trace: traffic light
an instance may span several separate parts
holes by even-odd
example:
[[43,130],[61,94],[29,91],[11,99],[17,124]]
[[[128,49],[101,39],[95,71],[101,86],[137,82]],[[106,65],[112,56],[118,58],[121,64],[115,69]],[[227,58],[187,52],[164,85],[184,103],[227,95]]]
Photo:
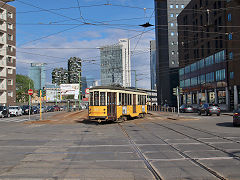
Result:
[[173,95],[177,96],[177,92],[178,94],[177,89],[177,88],[173,88]]
[[40,97],[40,90],[38,90],[37,96]]
[[46,95],[46,90],[44,90],[46,89],[42,90],[42,97],[45,97]]

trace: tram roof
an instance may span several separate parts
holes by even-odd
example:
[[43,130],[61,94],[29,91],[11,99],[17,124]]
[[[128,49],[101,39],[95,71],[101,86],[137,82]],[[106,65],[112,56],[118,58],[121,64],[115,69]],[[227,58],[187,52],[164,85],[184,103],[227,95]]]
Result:
[[134,92],[147,93],[145,91],[132,88],[127,88],[116,86],[96,86],[89,89],[92,90],[102,89],[117,90],[121,90]]

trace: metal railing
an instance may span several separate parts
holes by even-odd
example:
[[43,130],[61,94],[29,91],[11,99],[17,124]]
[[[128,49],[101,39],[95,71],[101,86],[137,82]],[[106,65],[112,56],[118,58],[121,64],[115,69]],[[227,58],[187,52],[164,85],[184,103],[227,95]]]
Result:
[[170,107],[162,106],[158,105],[160,106],[154,105],[148,105],[148,111],[161,112],[165,112],[176,113],[177,112],[177,108],[175,107]]

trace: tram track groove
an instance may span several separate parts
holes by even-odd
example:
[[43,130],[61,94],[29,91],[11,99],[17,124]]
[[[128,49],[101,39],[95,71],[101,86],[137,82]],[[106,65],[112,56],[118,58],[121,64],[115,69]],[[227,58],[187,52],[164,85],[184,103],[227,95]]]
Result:
[[119,123],[118,124],[120,128],[124,134],[128,139],[135,151],[144,162],[144,163],[150,172],[152,173],[156,180],[163,180],[163,179],[157,171],[156,169],[155,171],[155,169],[147,159],[145,156],[136,144],[132,139],[128,133],[127,132],[125,128]]
[[232,157],[237,160],[240,161],[240,156],[234,154],[230,152],[228,152],[223,149],[217,147],[213,145],[206,142],[200,140],[189,135],[182,132],[176,130],[172,128],[158,123],[152,122],[152,123],[160,126],[173,131],[177,133],[187,137],[194,140],[199,142],[200,143],[204,144],[214,149],[222,152],[227,154],[231,157]]
[[189,126],[176,123],[170,123],[173,124],[184,127],[198,131],[204,133],[217,137],[222,139],[230,141],[235,143],[240,144],[240,142],[238,141],[233,140],[225,137],[220,136],[205,130],[196,128]]
[[[196,159],[191,157],[179,149],[177,148],[173,145],[157,135],[153,133],[147,128],[145,126],[134,123],[136,126],[141,127],[143,127],[141,128],[146,130],[144,131],[146,131],[153,136],[161,140],[168,145],[178,152],[179,154],[188,160],[192,162],[199,167],[205,170],[210,173],[217,178],[221,180],[227,180],[227,179],[217,172],[210,168],[206,166],[200,162]],[[154,123],[153,121],[152,123]],[[158,124],[157,122],[156,124]]]

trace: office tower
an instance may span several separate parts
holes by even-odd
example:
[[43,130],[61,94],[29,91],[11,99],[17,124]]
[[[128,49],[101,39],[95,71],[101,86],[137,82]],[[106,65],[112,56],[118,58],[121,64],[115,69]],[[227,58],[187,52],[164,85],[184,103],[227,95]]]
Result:
[[31,63],[31,65],[29,69],[29,75],[28,73],[29,78],[33,80],[34,84],[34,87],[36,90],[43,89],[44,86],[45,88],[46,78],[46,72],[45,65],[47,64],[43,63]]
[[59,85],[62,84],[68,84],[68,71],[66,69],[60,68],[55,68],[52,72],[52,83],[55,84]]
[[68,61],[68,80],[70,84],[74,84],[79,83],[79,79],[81,79],[81,75],[82,63],[80,58],[75,57],[71,57]]
[[151,88],[152,90],[156,90],[157,89],[156,82],[156,42],[157,41],[153,40],[151,41],[150,42],[150,67],[151,83]]

